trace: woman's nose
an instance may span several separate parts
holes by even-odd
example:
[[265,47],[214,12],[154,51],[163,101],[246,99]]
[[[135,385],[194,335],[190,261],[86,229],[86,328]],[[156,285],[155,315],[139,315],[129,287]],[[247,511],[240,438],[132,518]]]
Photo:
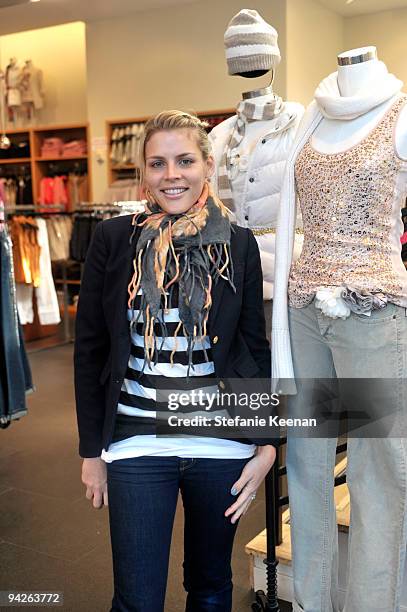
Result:
[[180,174],[178,165],[174,162],[168,162],[166,166],[166,171],[165,176],[168,180],[169,179],[179,178]]

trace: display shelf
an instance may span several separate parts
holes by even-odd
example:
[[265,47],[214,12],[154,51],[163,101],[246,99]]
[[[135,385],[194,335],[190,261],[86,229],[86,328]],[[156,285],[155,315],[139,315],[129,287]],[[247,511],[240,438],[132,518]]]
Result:
[[[62,175],[78,169],[74,166],[80,162],[83,164],[80,168],[88,174],[88,191],[86,200],[90,201],[92,197],[91,178],[91,165],[89,159],[90,146],[89,137],[89,128],[87,124],[75,124],[65,124],[53,126],[45,126],[34,128],[31,133],[31,144],[33,171],[33,197],[35,202],[38,203],[39,199],[41,181],[44,177],[48,176],[51,170],[48,164],[63,164]],[[58,156],[54,155],[45,157],[41,155],[41,148],[45,138],[58,138],[65,142],[76,140],[85,140],[87,148],[87,155]],[[58,165],[57,168],[52,169],[52,173],[57,171]]]
[[44,157],[40,156],[34,158],[34,161],[39,162],[58,162],[63,161],[82,160],[86,160],[88,159],[88,155],[76,155],[74,156],[66,156]]
[[128,170],[139,170],[139,166],[138,166],[134,164],[119,164],[117,165],[112,165],[111,168],[113,171]]
[[[90,202],[92,198],[91,179],[91,165],[89,159],[90,144],[89,139],[89,128],[87,124],[75,124],[56,125],[36,127],[24,129],[6,130],[6,134],[10,139],[13,147],[18,147],[25,143],[28,150],[29,156],[8,158],[0,156],[0,167],[4,166],[2,173],[10,166],[30,164],[29,173],[31,177],[32,187],[32,195],[31,202],[38,204],[41,179],[47,176],[50,168],[46,165],[52,163],[63,164],[63,174],[79,169],[74,166],[81,162],[81,169],[88,173],[88,191],[86,200]],[[41,156],[41,146],[45,138],[59,138],[65,142],[76,140],[85,140],[87,147],[87,155],[57,156],[45,157]]]
[[26,164],[31,162],[31,158],[29,157],[25,158],[16,158],[4,159],[0,159],[0,165],[5,164],[18,164],[23,163],[21,164]]
[[[125,140],[132,137],[131,132],[131,127],[134,126],[141,128],[151,116],[140,117],[121,119],[110,120],[106,121],[106,140],[108,144],[108,161],[107,165],[108,181],[109,186],[119,178],[130,176],[132,172],[136,177],[141,168],[135,163],[114,163],[111,156],[112,150],[112,138],[114,130],[119,129],[123,130],[122,140]],[[224,109],[199,111],[197,114],[199,118],[206,120],[209,124],[208,132],[216,125],[226,119],[235,114],[235,109],[228,108]],[[124,133],[127,127],[128,133]]]

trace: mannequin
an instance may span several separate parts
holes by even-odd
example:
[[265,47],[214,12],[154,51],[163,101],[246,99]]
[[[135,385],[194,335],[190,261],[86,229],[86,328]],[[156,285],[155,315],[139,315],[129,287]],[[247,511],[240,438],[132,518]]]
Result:
[[[341,151],[353,146],[362,140],[376,125],[394,102],[394,97],[358,118],[351,121],[335,120],[324,118],[312,135],[312,146],[322,153],[333,153]],[[351,50],[338,55],[338,84],[341,95],[347,97],[355,95],[363,89],[375,88],[375,81],[382,72],[382,68],[377,58],[377,49],[372,46]],[[396,148],[401,157],[407,158],[407,108],[403,108],[396,129]],[[354,64],[345,62],[356,58],[360,61]]]
[[21,106],[21,96],[19,88],[21,73],[21,68],[18,63],[16,57],[11,57],[8,65],[6,69],[7,103],[9,111],[10,118],[14,125],[17,124],[19,117],[19,110]]
[[[216,126],[210,133],[216,168],[213,184],[223,202],[233,211],[237,225],[251,228],[259,245],[263,274],[263,296],[265,303],[266,325],[270,329],[274,279],[275,232],[279,205],[279,194],[284,171],[284,161],[287,157],[304,110],[300,103],[284,102],[273,91],[272,86],[276,69],[280,60],[280,53],[277,43],[278,32],[254,10],[244,9],[232,18],[225,33],[225,48],[229,74],[249,79],[256,79],[267,76],[268,86],[259,85],[243,92],[241,101],[237,107],[237,115]],[[300,254],[303,236],[297,232],[295,243],[295,258]]]
[[[400,237],[403,231],[400,214],[407,192],[407,95],[400,92],[402,85],[377,58],[375,46],[346,51],[338,56],[338,71],[321,82],[308,109],[288,163],[282,197],[276,253],[276,275],[273,320],[273,378],[285,387],[291,412],[305,416],[313,398],[307,394],[307,381],[314,381],[313,393],[317,394],[319,382],[329,380],[333,388],[342,389],[351,378],[357,399],[352,408],[375,407],[374,397],[387,398],[381,404],[382,413],[396,415],[393,436],[376,433],[369,437],[348,436],[347,480],[351,502],[351,529],[349,533],[349,578],[343,607],[339,600],[337,534],[333,485],[336,438],[304,438],[298,432],[288,431],[287,463],[294,579],[293,612],[398,612],[406,552],[407,488],[407,446],[405,437],[407,400],[407,364],[405,358],[407,343],[407,272],[401,260]],[[304,244],[300,259],[294,263],[290,257],[296,195],[303,211]],[[360,393],[359,380],[364,380],[368,404]]]
[[42,71],[34,66],[32,60],[26,60],[24,67],[21,73],[19,88],[21,93],[21,98],[27,119],[31,124],[35,118],[35,113],[42,109],[44,104],[44,97],[42,79]]
[[5,74],[0,70],[0,149],[8,149],[12,143],[5,133],[7,120],[6,122],[6,89]]

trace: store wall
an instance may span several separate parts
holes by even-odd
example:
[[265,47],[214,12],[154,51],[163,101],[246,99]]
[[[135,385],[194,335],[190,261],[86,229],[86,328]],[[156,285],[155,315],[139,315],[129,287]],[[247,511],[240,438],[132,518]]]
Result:
[[81,122],[87,121],[86,42],[85,25],[82,21],[68,24],[8,35],[0,37],[0,68],[5,69],[11,57],[15,57],[23,63],[30,58],[36,66],[42,68],[45,94],[45,107],[40,111],[37,122],[44,125],[53,124]]
[[345,20],[345,49],[351,49],[363,46],[375,45],[377,47],[379,58],[385,62],[389,70],[406,83],[404,89],[407,92],[407,66],[406,55],[407,42],[406,38],[407,26],[407,9],[397,9],[359,17],[349,18]]
[[298,101],[306,105],[311,101],[316,87],[323,78],[336,70],[336,56],[344,47],[344,18],[323,6],[316,0],[287,0],[287,21],[286,28],[287,50],[287,99]]
[[[232,16],[248,4],[243,0],[205,0],[197,3],[152,10],[118,19],[87,24],[88,106],[92,137],[99,138],[105,136],[105,120],[150,115],[166,108],[177,108],[200,111],[234,107],[241,96],[240,92],[267,84],[267,78],[251,80],[228,76],[224,52],[223,37],[227,25]],[[285,12],[286,0],[259,0],[250,2],[250,7],[255,9],[280,32],[280,51],[285,57]],[[93,159],[93,190],[95,199],[100,201],[107,185],[107,174],[106,163],[97,163],[95,153]],[[285,97],[286,82],[285,62],[281,62],[276,76],[275,89]]]

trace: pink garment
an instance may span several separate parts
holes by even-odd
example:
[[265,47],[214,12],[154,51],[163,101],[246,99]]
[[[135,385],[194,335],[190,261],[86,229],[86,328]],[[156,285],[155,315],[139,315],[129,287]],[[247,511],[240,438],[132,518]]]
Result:
[[54,204],[60,204],[64,205],[65,209],[66,209],[68,202],[68,195],[66,185],[67,176],[56,176],[54,179],[54,192],[53,196],[54,200]]
[[[68,202],[68,196],[66,184],[67,176],[56,176],[54,177],[46,177],[41,180],[40,187],[39,204],[43,206],[59,204],[63,206],[66,211]],[[41,212],[45,212],[45,210],[41,208]]]
[[0,202],[5,203],[6,201],[5,187],[4,186],[6,179],[2,178],[1,180],[0,178]]
[[405,232],[404,233],[401,238],[401,243],[402,245],[407,244],[407,231]]
[[87,146],[85,140],[75,140],[64,144],[62,154],[63,157],[70,157],[77,156],[86,155],[87,151]]
[[64,144],[63,140],[59,138],[46,138],[43,142],[41,148],[41,157],[57,157],[62,155],[63,148]]
[[44,205],[53,204],[53,192],[54,178],[46,177],[41,180],[40,187],[39,204]]

